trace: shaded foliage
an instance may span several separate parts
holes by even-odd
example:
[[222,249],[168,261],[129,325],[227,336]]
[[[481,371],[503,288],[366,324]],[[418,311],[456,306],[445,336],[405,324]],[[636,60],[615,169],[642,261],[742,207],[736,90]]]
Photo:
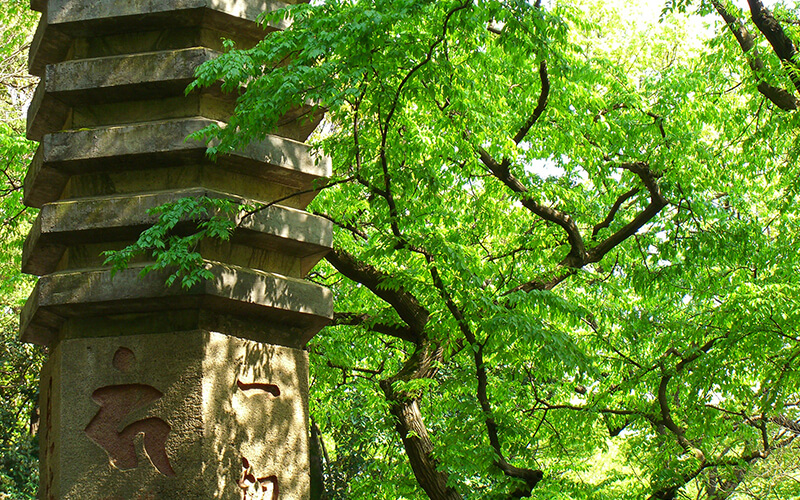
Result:
[[34,435],[38,423],[37,410],[38,389],[36,384],[41,358],[41,350],[18,342],[18,315],[32,283],[20,270],[22,244],[34,215],[21,204],[23,180],[27,165],[32,156],[34,144],[25,139],[25,120],[23,108],[30,100],[36,81],[27,75],[27,53],[36,18],[29,8],[28,2],[12,0],[5,3],[0,13],[0,121],[0,327],[2,331],[0,338],[0,419],[0,498],[34,498],[38,480],[37,467],[38,445]]

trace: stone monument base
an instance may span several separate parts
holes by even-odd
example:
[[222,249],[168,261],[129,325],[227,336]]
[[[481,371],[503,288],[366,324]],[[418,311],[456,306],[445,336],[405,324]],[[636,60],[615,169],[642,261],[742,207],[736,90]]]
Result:
[[255,342],[208,331],[198,330],[159,334],[65,339],[54,348],[42,372],[41,499],[121,499],[115,492],[126,491],[125,499],[277,499],[305,499],[309,496],[307,421],[307,354],[301,350]]

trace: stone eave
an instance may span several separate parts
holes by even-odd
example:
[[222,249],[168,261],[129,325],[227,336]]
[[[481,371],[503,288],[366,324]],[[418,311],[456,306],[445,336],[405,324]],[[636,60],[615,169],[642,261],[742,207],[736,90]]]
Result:
[[[204,47],[77,60],[48,65],[44,76],[38,85],[28,110],[27,137],[40,142],[44,134],[60,130],[69,116],[70,107],[102,104],[114,102],[135,101],[183,95],[185,89],[194,78],[194,71],[201,64],[218,56],[218,52]],[[219,96],[218,88],[212,88],[211,92]]]
[[240,150],[219,156],[215,163],[206,156],[206,145],[199,141],[185,140],[187,136],[213,123],[222,124],[205,118],[188,118],[68,131],[45,134],[29,168],[24,183],[24,204],[39,208],[44,204],[58,199],[71,175],[109,170],[153,168],[203,162],[213,163],[221,168],[254,176],[301,191],[312,189],[331,173],[331,163],[328,157],[317,158],[311,155],[309,146],[299,142],[271,135],[264,140],[252,143]]
[[[148,215],[148,210],[179,199],[204,197],[229,199],[238,203],[247,201],[233,195],[201,188],[187,189],[129,195],[86,198],[48,203],[43,206],[24,244],[22,260],[22,272],[41,276],[53,272],[68,246],[90,241],[95,242],[134,241],[142,231],[156,222],[158,216]],[[328,220],[302,211],[273,204],[246,217],[236,216],[237,228],[232,237],[232,242],[291,255],[301,261],[303,274],[307,273],[332,246],[332,223]],[[197,222],[186,219],[186,230],[192,230]]]
[[265,29],[255,22],[260,14],[285,7],[288,3],[272,0],[263,0],[257,4],[230,0],[150,0],[146,2],[122,1],[91,3],[88,8],[84,3],[71,0],[33,0],[32,7],[43,14],[31,45],[29,57],[29,72],[41,77],[47,64],[64,61],[68,55],[71,40],[75,38],[179,27],[201,27],[213,29],[221,32],[248,36],[255,39],[263,38],[267,32],[286,29],[289,25],[288,19],[269,25]]
[[333,318],[332,296],[329,290],[313,283],[269,273],[259,272],[213,262],[206,262],[205,266],[215,278],[202,281],[187,289],[182,288],[178,282],[168,287],[164,285],[169,272],[159,271],[141,275],[142,265],[136,265],[112,275],[109,269],[86,269],[51,274],[40,278],[23,309],[20,318],[20,336],[22,341],[48,346],[57,340],[59,330],[68,318],[198,309],[258,319],[291,329],[294,339],[281,339],[280,344],[301,347]]

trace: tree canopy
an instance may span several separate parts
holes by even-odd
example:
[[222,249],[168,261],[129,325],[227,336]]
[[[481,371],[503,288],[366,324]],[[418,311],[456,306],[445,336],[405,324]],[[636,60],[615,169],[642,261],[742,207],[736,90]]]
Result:
[[[292,27],[247,50],[233,50],[198,71],[198,86],[221,80],[230,92],[246,86],[228,128],[205,131],[220,140],[212,154],[263,136],[288,110],[312,101],[327,113],[329,125],[316,144],[334,160],[334,177],[311,208],[335,223],[335,248],[314,277],[335,290],[336,323],[312,342],[312,414],[329,450],[324,465],[331,497],[485,498],[531,496],[538,498],[725,498],[772,487],[798,494],[796,480],[781,479],[781,457],[796,454],[798,383],[797,141],[795,32],[798,11],[778,5],[773,16],[759,1],[749,1],[749,12],[723,2],[669,2],[659,16],[644,5],[576,2],[372,0],[300,5],[274,15],[292,17]],[[763,468],[777,473],[761,479]]]
[[[241,93],[228,127],[204,130],[216,155],[264,136],[291,110],[310,104],[327,118],[312,142],[333,160],[334,174],[308,209],[334,222],[334,249],[310,277],[334,290],[335,322],[310,342],[312,439],[317,457],[313,478],[320,498],[606,498],[655,499],[796,498],[800,495],[800,371],[800,223],[797,107],[800,82],[796,45],[800,5],[733,4],[724,0],[668,0],[666,5],[551,0],[328,0],[292,6],[263,17],[264,24],[286,15],[293,25],[244,51],[235,47],[198,70],[194,88],[222,80],[224,90]],[[170,235],[170,247],[152,257],[164,265],[186,262],[185,248],[200,237],[224,237],[227,229],[208,225],[188,240]],[[143,242],[111,260],[121,266],[133,252],[153,250]]]

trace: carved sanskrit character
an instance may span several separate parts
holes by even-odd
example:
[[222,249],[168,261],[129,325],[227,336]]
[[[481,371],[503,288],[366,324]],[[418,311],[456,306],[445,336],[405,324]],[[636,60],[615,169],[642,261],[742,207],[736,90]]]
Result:
[[170,427],[164,420],[154,417],[139,420],[128,425],[121,431],[117,430],[129,414],[138,409],[146,406],[160,398],[163,394],[151,386],[140,384],[128,384],[103,387],[94,391],[91,398],[100,405],[99,411],[86,427],[85,432],[89,438],[103,448],[108,454],[112,464],[122,470],[136,468],[138,464],[134,441],[134,437],[139,434],[144,434],[144,448],[154,467],[161,473],[167,476],[175,475],[167,457],[165,446]]
[[242,457],[242,466],[243,470],[242,477],[237,483],[242,490],[242,500],[277,500],[279,496],[278,481],[276,475],[257,478],[247,458]]
[[[149,405],[163,396],[159,390],[151,386],[142,384],[125,384],[102,387],[94,391],[91,398],[101,407],[84,430],[88,437],[106,451],[112,464],[122,470],[137,468],[138,460],[134,440],[138,434],[143,434],[144,450],[154,467],[164,476],[175,476],[166,453],[166,441],[171,428],[164,420],[156,417],[145,418],[131,423],[119,430],[130,414]],[[136,360],[132,350],[122,347],[114,354],[113,366],[124,373],[130,371]]]
[[[242,500],[278,500],[279,496],[279,488],[277,475],[273,475],[261,477],[256,477],[253,467],[246,457],[242,457],[242,477],[237,483],[242,490]],[[237,378],[237,386],[248,398],[253,396],[262,395],[268,395],[272,397],[279,397],[281,393],[280,389],[276,384],[262,383],[245,383]]]

